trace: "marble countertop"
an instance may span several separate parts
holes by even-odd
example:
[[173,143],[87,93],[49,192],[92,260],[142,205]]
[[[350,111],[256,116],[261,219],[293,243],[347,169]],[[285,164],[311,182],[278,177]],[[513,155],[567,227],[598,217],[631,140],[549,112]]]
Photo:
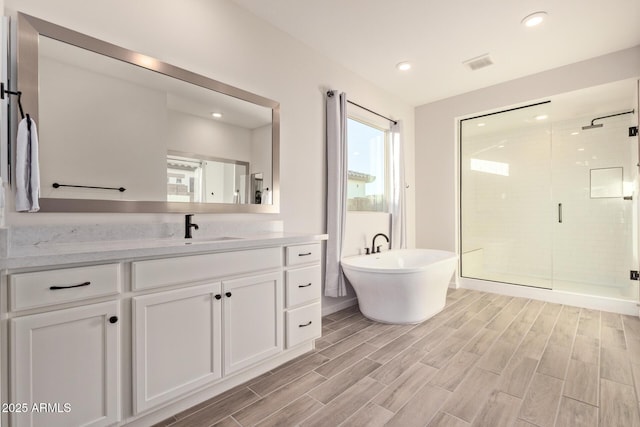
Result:
[[238,233],[204,237],[194,237],[193,239],[171,238],[116,240],[66,243],[41,243],[30,245],[24,245],[11,247],[7,258],[0,261],[0,268],[13,269],[54,266],[65,264],[113,261],[124,261],[142,258],[171,256],[246,249],[272,246],[287,245],[326,240],[327,234],[307,234],[301,233],[269,232],[268,233],[246,234]]

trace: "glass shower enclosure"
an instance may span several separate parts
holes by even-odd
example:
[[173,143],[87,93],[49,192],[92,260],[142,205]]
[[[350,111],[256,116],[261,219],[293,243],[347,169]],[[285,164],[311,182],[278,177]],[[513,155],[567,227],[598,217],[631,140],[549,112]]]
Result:
[[637,99],[637,81],[632,79],[555,96],[549,100],[521,107],[468,118],[460,121],[460,275],[464,277],[627,300],[638,300],[638,281],[633,280],[638,266],[638,139],[632,129],[638,125]]

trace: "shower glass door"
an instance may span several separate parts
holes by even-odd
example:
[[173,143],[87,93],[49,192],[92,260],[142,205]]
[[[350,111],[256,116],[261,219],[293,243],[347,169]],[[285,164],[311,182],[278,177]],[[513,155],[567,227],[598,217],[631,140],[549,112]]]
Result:
[[[553,160],[553,202],[560,214],[553,223],[553,251],[554,289],[571,292],[630,300],[638,298],[638,282],[630,280],[631,270],[637,270],[637,219],[638,193],[637,188],[638,138],[629,135],[629,128],[637,125],[637,114],[634,108],[636,93],[635,80],[627,80],[556,96],[553,100],[552,156]],[[599,100],[596,105],[581,114],[567,114],[576,111],[576,106],[588,106],[593,100]]]
[[550,102],[543,103],[462,120],[460,124],[461,218],[461,276],[466,277],[546,288],[552,288],[552,224],[549,219],[552,194]]
[[626,300],[638,300],[638,282],[630,278],[638,268],[638,139],[629,129],[638,125],[637,100],[637,81],[633,79],[554,96],[552,101],[460,120],[460,222],[461,276]]

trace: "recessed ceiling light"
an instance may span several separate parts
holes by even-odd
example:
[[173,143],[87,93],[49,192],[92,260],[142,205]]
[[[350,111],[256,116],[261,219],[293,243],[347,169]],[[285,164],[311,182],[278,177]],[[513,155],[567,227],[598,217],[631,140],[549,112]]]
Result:
[[216,118],[220,118],[224,115],[222,113],[218,112],[215,112],[211,113],[212,117]]
[[543,11],[539,11],[531,14],[522,19],[521,23],[527,27],[532,27],[536,26],[540,24],[546,19],[547,13]]
[[406,71],[412,68],[410,63],[405,61],[406,62],[401,62],[396,65],[396,68],[401,71]]
[[548,118],[548,115],[544,114],[540,115],[539,115],[534,118],[539,121],[540,121],[544,120]]
[[572,136],[579,135],[579,132],[575,131],[571,133]]
[[483,127],[487,125],[484,123],[478,123],[477,126],[479,127]]

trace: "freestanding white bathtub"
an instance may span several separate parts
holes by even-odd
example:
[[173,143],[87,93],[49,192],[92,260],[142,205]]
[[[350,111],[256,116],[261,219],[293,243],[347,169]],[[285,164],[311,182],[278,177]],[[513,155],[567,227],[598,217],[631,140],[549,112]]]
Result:
[[360,309],[363,315],[372,320],[379,322],[401,324],[419,323],[433,316],[442,310],[445,305],[447,289],[457,262],[457,255],[451,252],[427,249],[403,249],[383,252],[377,254],[348,257],[341,260],[343,271],[356,292]]

